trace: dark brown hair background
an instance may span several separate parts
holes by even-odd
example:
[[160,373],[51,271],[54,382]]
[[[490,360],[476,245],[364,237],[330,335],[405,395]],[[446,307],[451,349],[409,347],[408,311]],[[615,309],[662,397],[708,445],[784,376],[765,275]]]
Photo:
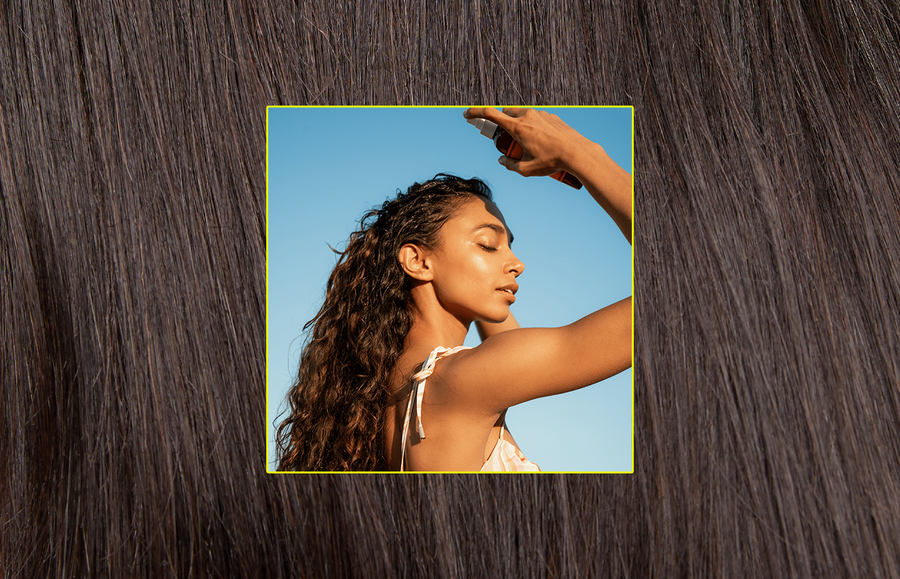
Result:
[[[899,4],[885,0],[691,2],[456,2],[437,10],[425,2],[365,2],[66,2],[0,6],[0,412],[0,570],[7,577],[82,576],[729,577],[900,576],[900,145]],[[267,475],[265,471],[265,106],[275,104],[618,104],[635,106],[635,473],[631,475]]]

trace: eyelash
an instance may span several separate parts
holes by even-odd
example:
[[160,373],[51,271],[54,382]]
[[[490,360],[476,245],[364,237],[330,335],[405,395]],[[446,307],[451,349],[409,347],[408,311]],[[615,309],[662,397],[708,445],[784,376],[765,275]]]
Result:
[[483,245],[480,245],[480,247],[486,251],[491,252],[497,251],[497,248],[494,248]]

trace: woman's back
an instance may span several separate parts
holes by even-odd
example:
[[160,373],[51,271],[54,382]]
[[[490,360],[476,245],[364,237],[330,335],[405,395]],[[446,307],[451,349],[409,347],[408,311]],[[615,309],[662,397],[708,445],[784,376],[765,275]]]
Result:
[[[398,376],[398,383],[391,386],[396,403],[389,407],[386,415],[385,442],[390,470],[435,471],[479,471],[538,470],[535,464],[527,461],[504,423],[505,413],[485,414],[452,410],[447,401],[453,398],[453,387],[443,377],[442,368],[453,365],[452,360],[464,352],[464,348],[445,349],[437,348],[430,353],[415,376]],[[420,421],[428,436],[420,439],[418,427]],[[404,445],[404,432],[407,436]]]

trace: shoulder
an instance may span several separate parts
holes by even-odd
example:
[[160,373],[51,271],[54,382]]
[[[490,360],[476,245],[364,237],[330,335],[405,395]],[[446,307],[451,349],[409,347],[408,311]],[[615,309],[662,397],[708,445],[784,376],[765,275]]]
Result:
[[[523,401],[511,394],[536,381],[548,382],[553,380],[550,375],[545,375],[540,366],[552,372],[552,368],[546,368],[547,361],[565,358],[553,343],[561,330],[555,329],[523,329],[511,330],[488,338],[478,346],[459,351],[438,363],[434,372],[434,384],[448,394],[447,402],[481,411],[486,414],[494,414]],[[544,360],[539,364],[533,364],[537,360]]]

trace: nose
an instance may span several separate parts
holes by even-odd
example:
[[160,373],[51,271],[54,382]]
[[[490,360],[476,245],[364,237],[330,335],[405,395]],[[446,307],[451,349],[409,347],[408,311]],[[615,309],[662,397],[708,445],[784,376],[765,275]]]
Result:
[[524,270],[524,265],[511,251],[511,259],[507,265],[507,272],[514,273],[517,278]]

